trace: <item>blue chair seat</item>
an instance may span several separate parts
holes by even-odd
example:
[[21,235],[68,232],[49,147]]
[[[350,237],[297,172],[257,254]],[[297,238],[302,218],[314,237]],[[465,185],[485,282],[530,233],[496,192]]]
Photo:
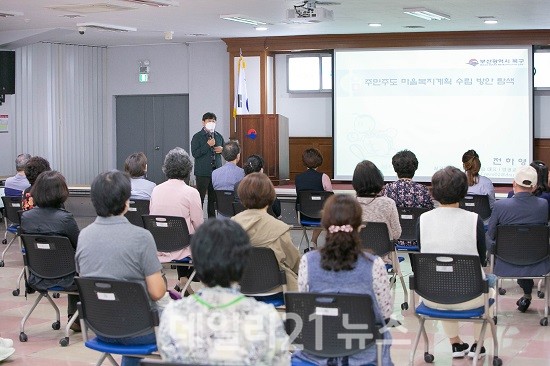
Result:
[[311,227],[320,227],[320,225],[321,225],[319,220],[310,220],[302,219],[300,222],[300,223],[302,226]]
[[266,303],[271,304],[275,307],[281,306],[285,305],[283,292],[281,292],[276,294],[265,296],[254,296],[255,299],[262,302]]
[[7,231],[13,234],[17,234],[19,227],[19,225],[15,224],[11,224],[11,226],[10,224],[6,230]]
[[123,345],[105,342],[98,339],[99,338],[94,338],[85,342],[86,347],[100,352],[107,353],[121,354],[126,355],[130,354],[137,355],[147,355],[157,351],[158,349],[156,343],[143,345]]
[[419,250],[419,246],[410,246],[400,245],[396,244],[395,246],[396,250],[409,251],[413,251],[418,252]]
[[[389,271],[393,269],[393,265],[388,263],[386,263],[385,266],[386,266],[386,270]],[[404,261],[404,257],[399,256],[398,258],[399,262],[400,263]]]
[[[479,317],[483,316],[484,310],[484,306],[472,309],[464,310],[444,310],[434,309],[427,306],[422,302],[415,310],[417,314],[432,317],[451,319],[467,319]],[[494,299],[489,299],[489,305],[492,305],[494,303]]]
[[192,263],[192,261],[191,257],[186,257],[182,259],[172,260],[171,263]]

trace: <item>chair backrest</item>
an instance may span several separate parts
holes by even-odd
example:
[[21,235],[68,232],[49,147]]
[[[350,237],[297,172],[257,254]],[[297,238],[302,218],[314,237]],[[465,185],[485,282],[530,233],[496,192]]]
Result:
[[278,261],[272,249],[259,247],[252,247],[249,253],[248,260],[243,272],[240,282],[241,292],[246,295],[268,293],[286,284],[286,276],[284,270],[280,269]]
[[375,255],[382,256],[394,250],[395,250],[395,244],[391,241],[386,223],[380,222],[363,222],[360,232],[360,237],[363,248],[368,249]]
[[150,231],[154,238],[158,252],[174,252],[188,247],[190,243],[190,236],[185,219],[181,217],[157,215],[144,215],[142,216],[144,228]]
[[325,201],[334,193],[327,191],[298,191],[297,194],[296,209],[299,214],[307,216],[307,217],[320,220],[322,216],[322,211]]
[[405,241],[412,241],[417,239],[417,224],[419,216],[431,209],[426,208],[414,207],[398,207],[399,220],[402,231],[401,235],[399,239]]
[[46,279],[53,279],[67,276],[76,272],[75,261],[75,252],[68,237],[58,236],[35,235],[27,234],[21,234],[22,244],[25,251],[25,262],[31,272],[37,276]]
[[459,201],[459,207],[466,210],[477,213],[482,220],[488,219],[491,215],[491,209],[489,204],[489,200],[487,195],[477,195],[467,194],[463,199]]
[[149,200],[135,199],[129,199],[129,206],[128,210],[125,215],[129,222],[136,226],[143,227],[143,222],[142,215],[149,215],[149,206],[150,202]]
[[315,293],[306,293],[288,292],[285,294],[286,314],[285,328],[293,343],[301,345],[309,353],[324,357],[342,357],[354,354],[361,350],[368,348],[371,343],[380,338],[376,321],[372,298],[367,294]]
[[246,210],[247,208],[239,201],[234,201],[232,204],[234,213],[235,215]]
[[545,225],[503,225],[497,227],[496,240],[494,248],[494,255],[499,259],[515,265],[526,266],[534,264],[546,259],[550,257],[549,234],[549,228]]
[[487,282],[483,280],[480,261],[478,256],[471,255],[438,254],[428,253],[411,253],[412,268],[415,268],[414,275],[409,277],[410,285],[410,289],[415,291],[420,297],[433,302],[443,304],[455,304],[465,302],[475,298],[487,291]]
[[234,212],[233,204],[235,200],[235,196],[234,191],[226,190],[215,190],[216,198],[216,209],[218,213],[222,215],[227,217],[231,217],[235,215],[235,210]]
[[4,205],[4,211],[6,219],[13,224],[20,225],[20,217],[18,211],[22,210],[22,196],[14,197],[6,196],[2,196],[2,201]]
[[96,335],[111,338],[119,338],[132,337],[145,334],[159,324],[158,312],[152,306],[146,289],[141,283],[124,280],[117,280],[101,278],[95,278],[75,277],[80,297],[79,315]]

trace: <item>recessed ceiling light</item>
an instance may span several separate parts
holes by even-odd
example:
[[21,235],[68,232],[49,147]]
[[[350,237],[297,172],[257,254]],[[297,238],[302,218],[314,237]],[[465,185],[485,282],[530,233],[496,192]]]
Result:
[[368,25],[371,27],[380,27],[383,25],[380,23],[369,23]]
[[236,14],[232,14],[228,15],[220,15],[220,18],[226,20],[237,22],[241,23],[248,24],[255,26],[263,26],[267,25],[267,23],[263,21],[252,19],[248,17],[242,15]]
[[434,11],[424,8],[404,8],[403,11],[406,14],[413,16],[418,17],[425,20],[450,20],[450,16],[449,15]]
[[498,20],[494,19],[487,19],[489,20],[485,20],[484,23],[490,25],[497,24],[498,22]]
[[268,28],[264,26],[258,26],[254,28],[258,31],[264,31],[268,30]]

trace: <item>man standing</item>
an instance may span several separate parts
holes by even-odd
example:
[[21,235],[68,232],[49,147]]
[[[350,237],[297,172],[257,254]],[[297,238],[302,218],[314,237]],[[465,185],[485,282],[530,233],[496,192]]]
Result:
[[240,147],[238,141],[229,141],[225,143],[222,152],[222,156],[226,162],[222,167],[212,172],[212,182],[214,190],[226,190],[233,191],[235,184],[244,178],[244,170],[236,165],[240,159]]
[[25,167],[28,161],[31,157],[31,155],[26,153],[18,155],[15,161],[17,173],[12,177],[7,178],[5,182],[5,196],[16,197],[21,197],[23,191],[29,187],[30,187],[30,184],[26,177],[25,172]]
[[196,178],[196,187],[199,192],[201,199],[201,204],[204,204],[204,199],[208,191],[208,217],[215,217],[215,194],[212,182],[212,172],[221,166],[221,154],[224,143],[223,137],[219,132],[215,131],[217,117],[214,113],[208,112],[203,115],[202,120],[203,128],[193,136],[191,143],[191,151],[195,161],[194,173]]
[[[510,198],[496,201],[489,222],[487,234],[493,244],[496,238],[497,226],[502,225],[547,225],[548,221],[548,204],[546,200],[535,196],[532,193],[537,183],[537,171],[531,166],[520,167],[516,173],[513,183],[513,189],[514,195]],[[533,279],[518,279],[517,282],[524,292],[524,296],[517,301],[518,310],[525,313],[531,302],[531,295],[534,284]],[[499,273],[517,273],[522,268],[499,260],[496,264],[499,268]],[[538,272],[540,265],[540,270],[547,274],[550,270],[550,261],[543,261],[534,265],[533,273]]]

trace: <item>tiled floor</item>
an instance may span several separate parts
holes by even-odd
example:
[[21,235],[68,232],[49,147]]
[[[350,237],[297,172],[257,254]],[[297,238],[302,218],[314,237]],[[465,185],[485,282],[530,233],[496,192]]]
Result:
[[[19,324],[23,316],[32,304],[37,295],[29,295],[28,300],[22,295],[16,297],[12,295],[17,277],[22,267],[22,260],[18,245],[13,245],[7,254],[5,267],[0,268],[0,337],[13,338],[17,352],[2,364],[11,366],[22,365],[40,366],[45,365],[76,366],[94,365],[100,355],[84,347],[81,334],[71,332],[69,347],[60,347],[59,342],[63,335],[63,330],[53,330],[50,325],[54,321],[55,312],[45,300],[37,308],[27,323],[25,330],[28,336],[28,342],[19,342]],[[550,365],[550,328],[540,326],[539,321],[543,313],[543,300],[535,299],[527,313],[521,314],[516,310],[515,302],[520,296],[517,285],[510,280],[505,282],[504,286],[508,291],[507,295],[500,298],[499,315],[497,328],[500,353],[504,365],[546,366]],[[394,316],[402,322],[402,327],[393,329],[392,359],[396,365],[407,365],[412,343],[418,329],[417,321],[410,311],[402,314],[399,306],[403,301],[403,293],[398,282],[395,292],[395,309]],[[471,365],[470,359],[452,360],[448,340],[444,337],[441,326],[438,322],[428,322],[427,327],[431,344],[431,350],[435,356],[435,365]],[[66,323],[66,296],[55,300],[61,310],[61,322],[62,328]],[[472,343],[472,327],[469,323],[461,326],[463,341]],[[492,340],[486,342],[488,356],[477,365],[491,365],[493,351]],[[422,340],[414,364],[424,365]],[[409,275],[411,270],[407,259],[402,265],[404,274]],[[299,243],[301,231],[292,231],[295,244]],[[86,225],[90,220],[81,219],[78,224]],[[0,244],[0,250],[6,248]],[[3,235],[3,224],[0,229]]]

